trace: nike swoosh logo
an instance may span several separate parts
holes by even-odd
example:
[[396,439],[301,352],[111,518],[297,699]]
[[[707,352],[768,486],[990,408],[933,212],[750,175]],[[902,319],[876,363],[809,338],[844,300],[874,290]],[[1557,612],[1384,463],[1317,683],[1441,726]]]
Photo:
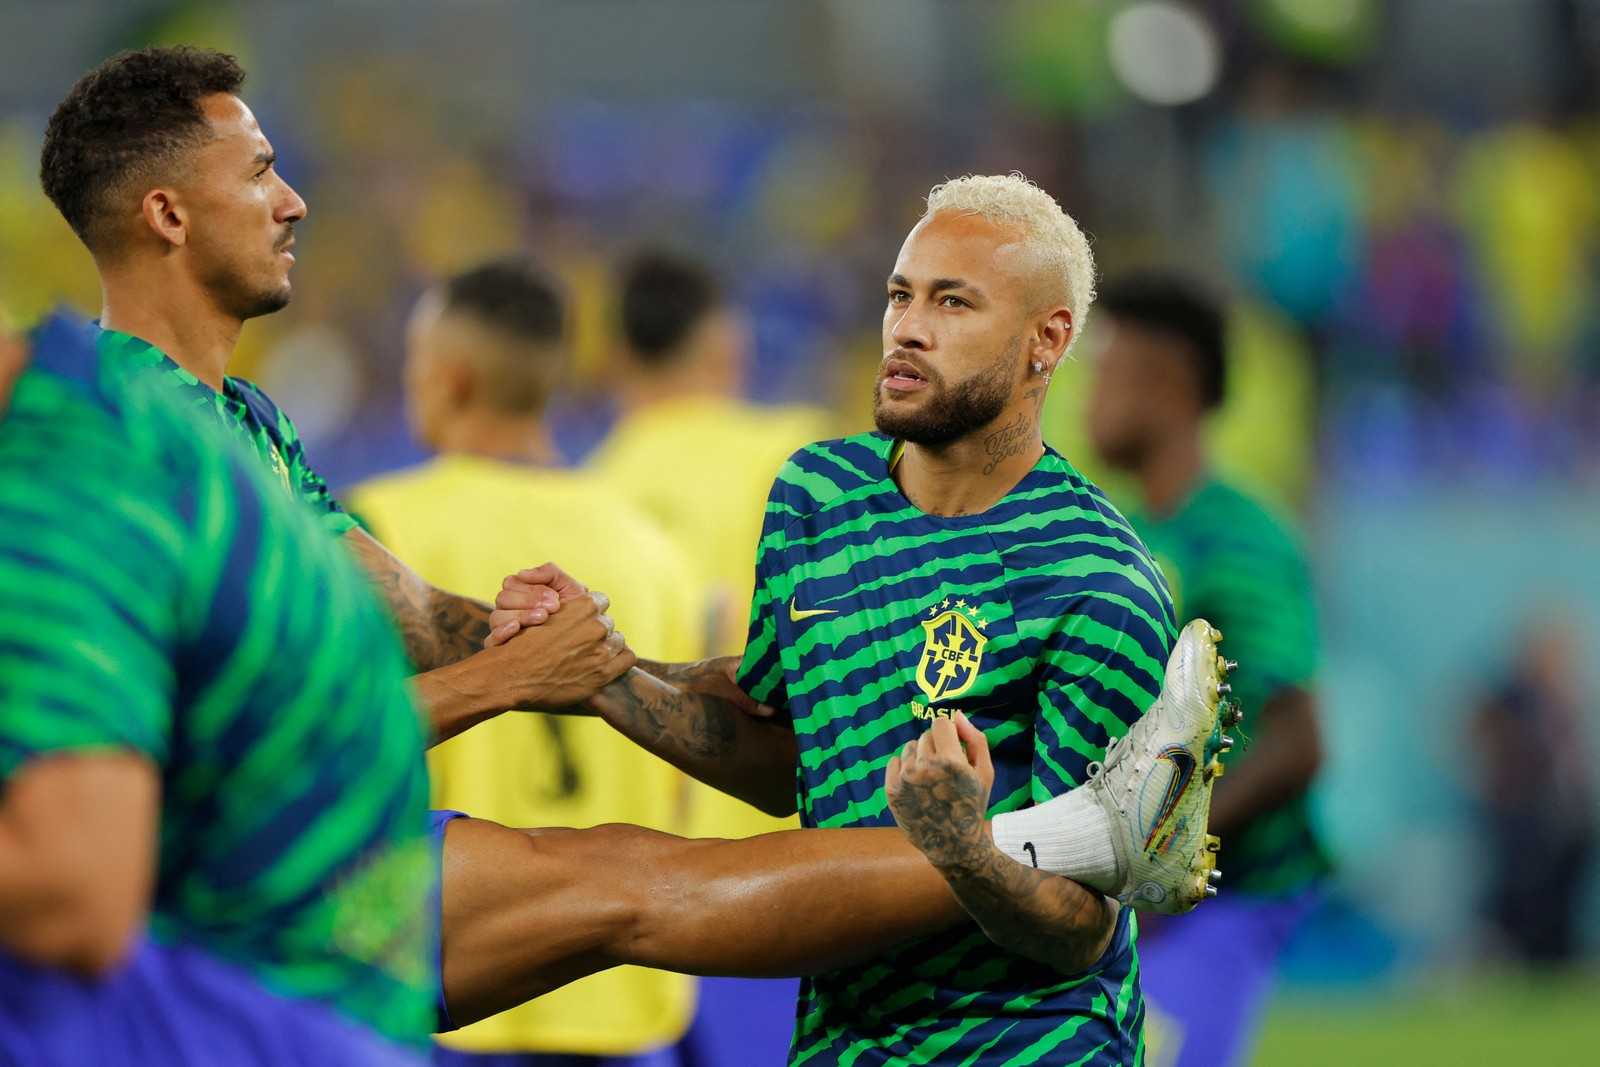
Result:
[[1180,745],[1172,745],[1158,753],[1157,761],[1165,760],[1172,763],[1173,771],[1157,813],[1148,830],[1145,846],[1146,854],[1153,857],[1165,852],[1171,840],[1171,833],[1163,834],[1169,819],[1193,776],[1195,768],[1195,758]]
[[791,622],[799,622],[809,618],[838,613],[837,609],[797,609],[793,597],[789,606],[789,617]]

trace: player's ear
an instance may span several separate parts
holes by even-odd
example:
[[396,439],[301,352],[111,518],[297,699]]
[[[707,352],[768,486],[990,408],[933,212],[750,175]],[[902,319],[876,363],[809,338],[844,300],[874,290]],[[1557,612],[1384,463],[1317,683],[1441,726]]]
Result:
[[1064,307],[1050,309],[1044,314],[1035,333],[1029,356],[1029,361],[1042,363],[1047,372],[1053,373],[1054,369],[1064,356],[1073,336],[1074,328],[1071,311]]
[[477,376],[467,360],[459,358],[438,359],[435,385],[450,409],[459,410],[470,406],[479,390],[479,384]]
[[140,204],[140,212],[142,220],[152,233],[173,247],[182,247],[187,243],[188,211],[175,191],[169,188],[155,188],[146,193]]

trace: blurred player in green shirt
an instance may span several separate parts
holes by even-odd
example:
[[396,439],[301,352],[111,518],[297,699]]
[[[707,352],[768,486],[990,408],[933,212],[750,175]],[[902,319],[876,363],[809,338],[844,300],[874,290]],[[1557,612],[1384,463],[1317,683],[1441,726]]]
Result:
[[347,557],[220,428],[188,419],[169,391],[128,358],[114,335],[58,318],[34,335],[34,368],[21,381],[0,429],[0,1063],[189,1067],[329,1061],[374,1067],[413,1063],[432,1022],[434,970],[427,896],[433,874],[422,819],[426,797],[421,722],[403,684],[404,661],[390,626]]
[[1313,692],[1318,640],[1311,585],[1298,539],[1284,519],[1210,470],[1202,443],[1205,418],[1223,402],[1225,381],[1225,317],[1222,307],[1202,290],[1180,278],[1147,273],[1103,286],[1089,341],[1097,371],[1088,409],[1090,439],[1104,461],[1131,477],[1132,490],[1123,500],[1129,519],[1165,571],[1180,618],[1204,616],[1226,634],[1228,655],[1246,666],[1231,680],[1251,742],[1236,755],[1215,791],[1210,828],[1225,841],[1221,859],[1227,890],[1219,902],[1180,922],[1150,926],[1140,946],[1154,1039],[1164,1033],[1181,1046],[1179,1065],[1243,1063],[1274,973],[1277,953],[1315,901],[1316,887],[1329,866],[1307,819],[1307,789],[1322,759]]

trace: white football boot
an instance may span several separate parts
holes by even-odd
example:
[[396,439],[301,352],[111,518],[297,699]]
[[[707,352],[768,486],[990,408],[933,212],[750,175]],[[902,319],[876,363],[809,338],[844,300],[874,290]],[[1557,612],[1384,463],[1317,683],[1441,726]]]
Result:
[[1111,742],[1103,762],[1091,764],[1085,788],[1093,792],[1111,822],[1120,884],[1109,894],[1134,908],[1169,914],[1188,912],[1204,899],[1216,895],[1218,839],[1206,833],[1213,782],[1223,771],[1219,756],[1232,747],[1233,739],[1224,732],[1242,718],[1236,704],[1222,699],[1231,689],[1225,678],[1236,665],[1222,659],[1216,648],[1223,635],[1199,618],[1185,626],[1169,659],[1160,696],[1124,736]]

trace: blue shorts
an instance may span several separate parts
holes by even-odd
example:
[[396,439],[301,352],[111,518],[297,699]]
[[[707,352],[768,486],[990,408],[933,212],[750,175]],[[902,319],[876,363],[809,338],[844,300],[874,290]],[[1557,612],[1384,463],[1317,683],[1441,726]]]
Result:
[[342,1067],[424,1067],[424,1053],[397,1045],[321,1002],[282,996],[269,991],[243,967],[222,961],[195,945],[165,946],[142,938],[123,965],[106,977],[88,981],[59,969],[35,966],[0,951],[0,1067],[281,1067],[288,1064],[338,1064]]
[[1314,887],[1284,899],[1261,898],[1235,892],[1205,902],[1191,914],[1163,922],[1148,938],[1142,936],[1138,945],[1146,1010],[1146,1038],[1149,1049],[1159,1049],[1160,1062],[1182,1067],[1206,1067],[1250,1062],[1257,1032],[1276,975],[1279,953],[1293,933],[1321,902],[1321,889]]
[[456,1029],[449,1016],[445,1000],[442,976],[442,856],[445,830],[448,824],[455,819],[468,817],[465,813],[444,809],[428,811],[429,829],[429,838],[439,865],[438,875],[434,880],[433,896],[429,908],[429,915],[433,924],[433,958],[435,962],[436,1010],[436,1033],[442,1033]]

